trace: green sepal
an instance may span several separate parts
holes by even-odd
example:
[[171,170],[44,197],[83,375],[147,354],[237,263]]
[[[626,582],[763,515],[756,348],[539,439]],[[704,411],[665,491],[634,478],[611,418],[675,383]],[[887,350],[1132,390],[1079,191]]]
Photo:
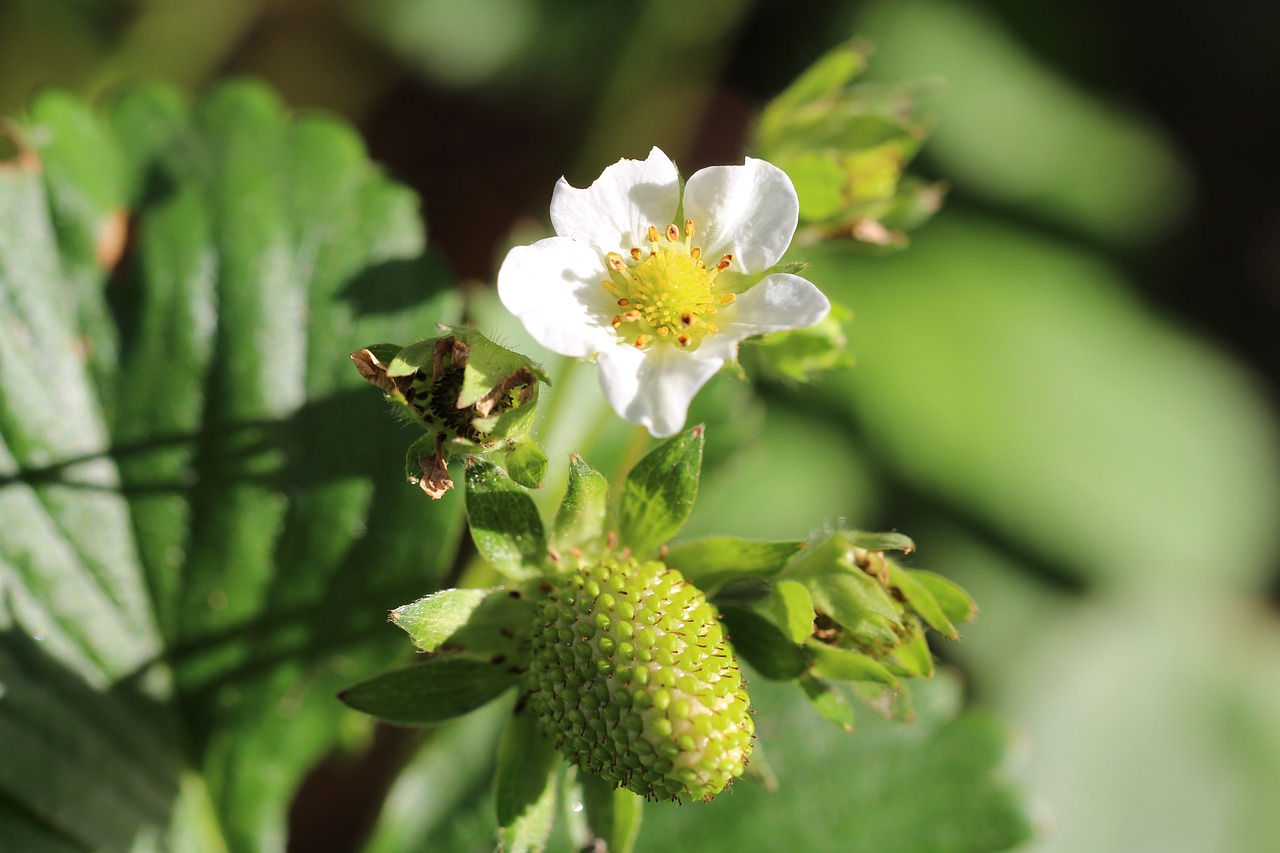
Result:
[[697,426],[678,435],[657,447],[637,463],[623,483],[618,512],[618,531],[621,543],[639,557],[647,557],[677,533],[689,517],[697,494],[705,439],[703,427]]
[[577,453],[570,456],[568,484],[555,518],[552,542],[555,548],[582,548],[600,540],[603,535],[607,510],[608,484],[605,476],[589,465]]
[[684,577],[708,595],[727,583],[740,580],[769,578],[779,573],[793,556],[806,546],[804,541],[785,541],[771,542],[726,536],[707,538],[675,544],[669,547],[663,562],[680,570]]
[[813,706],[823,718],[850,733],[854,731],[855,723],[855,716],[853,707],[846,695],[830,684],[810,674],[806,674],[798,681],[803,693]]
[[796,643],[802,643],[813,634],[815,613],[812,597],[807,587],[798,581],[784,579],[774,583],[771,605],[776,619],[784,634]]
[[916,549],[914,541],[909,537],[903,534],[895,532],[876,532],[850,531],[842,534],[853,547],[875,552],[884,551],[899,551],[905,554],[910,553]]
[[784,578],[799,581],[809,589],[816,611],[827,615],[852,634],[866,641],[890,644],[898,642],[894,628],[901,630],[901,607],[878,580],[867,574],[857,565],[850,541],[844,533],[837,533],[799,557],[783,573]]
[[[548,460],[546,454],[537,443],[529,439],[522,439],[511,443],[502,460],[511,479],[520,485],[532,489],[540,488],[548,470]],[[533,412],[532,408],[525,407],[519,410]]]
[[929,589],[906,570],[891,561],[887,561],[890,584],[899,590],[908,605],[932,628],[950,640],[956,640],[959,636],[954,626]]
[[339,694],[339,698],[349,706],[386,722],[408,725],[418,725],[441,722],[465,714],[486,704],[517,683],[518,675],[508,665],[485,662],[468,657],[448,656],[433,656],[418,664],[385,673],[358,684]]
[[953,581],[932,572],[921,570],[908,570],[907,574],[928,590],[952,624],[971,621],[977,613],[977,606],[969,594]]
[[804,645],[812,660],[811,670],[816,676],[842,681],[871,681],[897,687],[899,679],[885,666],[874,659],[860,652],[833,646],[811,639]]
[[933,657],[928,645],[924,629],[914,617],[908,617],[909,632],[905,640],[893,648],[890,654],[890,669],[911,677],[931,678],[934,673]]
[[397,608],[390,613],[390,621],[408,633],[415,646],[423,652],[433,652],[467,623],[472,614],[491,591],[484,589],[446,589]]
[[558,761],[558,753],[553,742],[539,731],[537,720],[532,714],[517,710],[509,719],[500,740],[495,785],[495,804],[499,826],[505,829],[514,826],[536,809],[547,788],[552,786]]
[[625,788],[615,788],[601,776],[581,771],[578,777],[588,828],[592,836],[591,841],[603,841],[608,853],[631,853],[639,833],[645,800],[639,795]]
[[791,680],[797,678],[806,671],[808,663],[805,653],[773,622],[753,609],[738,605],[722,605],[719,609],[727,631],[729,640],[736,654],[748,663],[764,677],[774,680]]
[[536,577],[547,558],[545,531],[536,507],[529,495],[497,466],[478,458],[469,458],[466,467],[466,509],[472,537],[482,558],[509,577],[520,580]]
[[522,643],[536,610],[535,605],[517,589],[499,588],[490,589],[452,589],[439,592],[392,611],[390,620],[408,633],[416,646],[424,651],[468,655],[488,660],[496,660],[499,656],[510,666],[524,665]]
[[813,109],[814,103],[836,97],[867,68],[867,53],[855,43],[850,42],[833,49],[816,61],[770,102],[761,115],[758,136],[759,146],[769,148],[776,145],[797,111],[806,108]]

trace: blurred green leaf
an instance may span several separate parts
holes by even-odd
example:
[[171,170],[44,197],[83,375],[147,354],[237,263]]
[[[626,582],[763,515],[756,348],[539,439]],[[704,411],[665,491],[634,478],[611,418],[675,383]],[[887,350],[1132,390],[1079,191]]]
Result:
[[910,251],[870,262],[844,250],[813,252],[814,278],[859,312],[851,334],[861,365],[852,374],[831,376],[826,386],[832,400],[859,423],[871,450],[903,481],[1074,575],[1108,587],[1143,585],[1152,594],[1262,582],[1269,574],[1280,507],[1280,480],[1257,475],[1279,467],[1274,419],[1245,376],[1219,354],[1159,321],[1130,297],[1115,271],[1092,256],[996,223],[954,212],[923,231]]
[[898,679],[884,666],[874,659],[862,653],[829,645],[815,640],[806,641],[805,647],[813,659],[812,670],[817,677],[842,681],[872,681],[894,687],[898,686]]
[[616,788],[599,775],[580,772],[579,778],[589,829],[594,838],[603,841],[607,846],[608,853],[631,853],[639,833],[645,800],[640,796],[625,788]]
[[773,587],[772,607],[775,615],[784,632],[794,643],[801,643],[813,633],[815,614],[812,597],[806,587],[798,581],[784,579],[776,582]]
[[798,682],[806,698],[823,718],[845,731],[853,733],[855,725],[855,717],[853,708],[847,697],[832,685],[807,672]]
[[963,589],[953,582],[942,576],[934,573],[920,570],[908,570],[907,574],[917,583],[925,588],[933,597],[950,623],[967,622],[973,619],[977,612],[977,608],[971,596]]
[[396,608],[390,615],[391,621],[409,634],[415,646],[426,652],[433,652],[467,623],[474,612],[492,591],[484,589],[447,589],[427,596],[407,605]]
[[891,561],[887,562],[890,584],[900,592],[905,599],[908,606],[921,616],[928,625],[948,639],[958,639],[958,635],[954,626],[928,587],[913,576],[910,572]]
[[370,340],[403,339],[425,324],[452,319],[457,305],[439,268],[425,259],[416,197],[379,174],[351,129],[327,118],[291,119],[271,92],[251,83],[222,86],[194,105],[167,88],[136,88],[97,114],[63,93],[47,92],[34,102],[23,125],[44,169],[0,169],[0,283],[7,333],[0,337],[0,514],[15,521],[0,528],[1,659],[20,667],[0,677],[0,752],[5,753],[0,809],[88,849],[124,849],[147,838],[208,848],[275,849],[283,845],[286,808],[304,771],[339,739],[345,717],[332,694],[396,652],[381,614],[423,592],[452,560],[459,530],[460,502],[447,500],[430,514],[386,472],[398,457],[396,431],[376,405],[364,407],[345,354]]
[[338,696],[350,707],[390,723],[417,725],[442,722],[470,712],[493,700],[516,683],[518,677],[504,664],[439,654],[411,666],[381,674],[342,691]]
[[622,545],[630,548],[639,557],[647,557],[678,532],[688,518],[697,494],[705,439],[703,426],[690,429],[670,439],[649,452],[627,475],[622,487],[618,510],[618,532]]
[[511,715],[499,745],[495,800],[497,820],[501,827],[510,827],[533,810],[548,788],[554,784],[559,755],[554,743],[539,730],[539,722],[533,714],[521,712]]
[[858,29],[878,46],[872,72],[880,79],[895,81],[940,77],[945,85],[937,97],[925,99],[921,107],[937,119],[926,151],[938,170],[958,187],[990,199],[1029,209],[1112,242],[1146,240],[1168,229],[1186,207],[1187,177],[1167,139],[1145,119],[1087,94],[1049,68],[1016,41],[991,15],[973,4],[941,0],[883,0],[867,6]]
[[482,557],[510,578],[521,579],[534,576],[547,559],[545,531],[536,507],[526,492],[498,467],[481,459],[468,459],[466,470],[466,508],[472,537]]

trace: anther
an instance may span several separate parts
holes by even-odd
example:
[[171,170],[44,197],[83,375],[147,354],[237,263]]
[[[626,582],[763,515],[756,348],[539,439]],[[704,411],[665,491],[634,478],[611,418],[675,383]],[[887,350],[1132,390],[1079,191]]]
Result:
[[676,242],[679,238],[679,230],[675,224],[671,224],[667,226],[665,237],[670,242]]
[[634,346],[638,349],[643,349],[651,340],[650,336],[643,334],[639,334],[634,341]]
[[731,292],[720,293],[719,300],[722,305],[728,305],[733,303],[736,299],[736,294]]
[[619,298],[617,301],[617,305],[621,307],[626,307],[630,305],[630,301],[626,298]]
[[687,327],[692,326],[693,322],[693,318],[691,314],[687,312],[682,314],[680,318],[682,325]]
[[666,336],[670,331],[668,327],[664,325],[657,328],[657,332],[659,336]]
[[694,246],[690,251],[690,257],[696,260],[700,258],[702,254],[702,248],[699,246]]
[[621,315],[615,315],[611,322],[612,327],[617,328],[623,323],[623,319]]
[[734,256],[731,254],[725,254],[717,264],[715,268],[719,271],[722,271],[728,268],[732,262]]
[[637,247],[632,247],[630,250],[630,255],[633,260],[640,261],[642,257],[642,251]]
[[718,327],[713,323],[709,322],[705,324],[706,331],[711,334],[714,334],[718,332]]
[[691,341],[691,337],[687,334],[680,334],[676,339],[680,346],[685,347],[689,346]]
[[659,238],[659,234],[655,226],[650,225],[648,229],[648,240],[650,243],[654,243],[658,242]]
[[621,271],[625,270],[625,266],[624,261],[621,255],[615,252],[608,253],[606,258],[607,264],[610,268],[617,271]]
[[684,231],[686,236],[691,237],[695,235],[695,227],[693,219],[686,219],[684,225]]
[[619,289],[618,285],[611,280],[601,280],[601,285],[609,292],[616,295],[618,293]]

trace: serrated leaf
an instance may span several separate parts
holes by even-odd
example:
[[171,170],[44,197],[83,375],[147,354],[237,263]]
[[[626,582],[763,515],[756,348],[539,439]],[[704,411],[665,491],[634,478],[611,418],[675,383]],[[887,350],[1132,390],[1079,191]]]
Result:
[[555,519],[553,542],[557,548],[582,547],[600,538],[603,533],[607,510],[608,484],[604,475],[590,466],[580,456],[573,454],[570,459],[568,483]]
[[769,578],[781,571],[790,559],[807,544],[802,541],[769,542],[733,537],[713,537],[675,544],[669,547],[665,561],[670,566],[679,569],[683,576],[710,596],[721,586],[734,581],[756,578]]
[[764,677],[777,680],[788,680],[796,678],[805,672],[808,664],[805,655],[777,625],[751,608],[737,605],[722,605],[720,609],[733,650],[740,657],[745,660]]
[[[327,117],[291,118],[266,88],[243,82],[218,88],[195,104],[160,86],[135,89],[98,111],[63,93],[42,93],[23,122],[44,170],[0,168],[0,474],[0,626],[0,657],[13,653],[23,638],[38,637],[28,668],[44,685],[8,676],[0,709],[0,751],[22,779],[0,779],[0,800],[92,849],[128,849],[136,838],[162,840],[172,816],[175,849],[272,849],[283,843],[285,810],[303,773],[338,740],[345,714],[331,696],[402,644],[378,614],[420,593],[454,557],[462,502],[447,500],[427,517],[392,475],[401,441],[377,404],[364,408],[346,354],[371,340],[402,340],[458,310],[441,266],[425,258],[417,198],[381,175],[350,128]],[[31,700],[50,703],[36,714],[11,715]],[[58,740],[40,736],[40,725],[60,719]],[[92,743],[105,737],[124,753],[108,756]],[[49,809],[45,782],[55,782],[60,808]],[[114,805],[104,812],[87,806],[105,798]]]
[[599,775],[580,772],[578,779],[589,829],[594,839],[605,843],[608,853],[631,853],[639,833],[645,801],[641,796],[624,788],[616,788]]
[[529,713],[518,712],[511,715],[501,739],[498,752],[498,765],[495,786],[495,805],[499,826],[505,828],[511,827],[534,811],[548,788],[553,785],[559,755],[554,742],[541,733],[536,717]]
[[811,639],[804,645],[812,660],[812,672],[819,677],[843,681],[872,681],[896,687],[899,682],[897,677],[882,664],[865,654],[852,650],[837,647]]
[[469,459],[466,470],[466,509],[472,537],[482,557],[501,572],[514,579],[525,579],[535,576],[547,558],[545,534],[542,522],[534,503],[528,494],[497,466],[480,459]]
[[621,543],[640,557],[648,556],[677,533],[689,516],[697,494],[704,443],[704,429],[698,426],[684,432],[657,447],[638,462],[623,482],[618,513],[618,531]]
[[418,664],[381,674],[341,692],[338,697],[349,706],[386,722],[414,725],[442,722],[472,711],[493,700],[516,683],[519,677],[505,664],[496,664],[466,657],[434,656]]
[[779,625],[785,634],[795,643],[802,643],[813,634],[815,613],[812,598],[807,587],[797,581],[784,579],[776,582],[773,587],[772,608]]

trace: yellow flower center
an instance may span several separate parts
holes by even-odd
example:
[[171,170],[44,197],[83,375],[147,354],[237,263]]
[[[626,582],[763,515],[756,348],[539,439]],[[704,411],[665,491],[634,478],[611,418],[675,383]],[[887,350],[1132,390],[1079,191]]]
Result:
[[638,247],[632,247],[627,258],[617,253],[609,253],[605,259],[611,278],[601,282],[623,310],[611,320],[620,338],[643,350],[655,342],[664,340],[684,349],[695,349],[707,335],[719,331],[714,323],[707,319],[720,306],[731,304],[736,297],[733,292],[723,290],[716,283],[717,276],[731,264],[733,256],[726,253],[712,269],[701,260],[701,247],[692,244],[695,228],[693,220],[686,220],[683,236],[673,223],[661,235],[655,226],[650,226],[648,234],[649,249],[647,255]]

